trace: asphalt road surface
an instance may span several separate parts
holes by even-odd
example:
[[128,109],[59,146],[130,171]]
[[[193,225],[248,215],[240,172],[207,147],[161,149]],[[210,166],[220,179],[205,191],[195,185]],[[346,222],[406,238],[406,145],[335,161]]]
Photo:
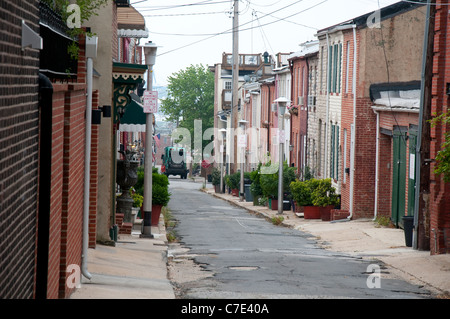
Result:
[[[185,258],[192,260],[205,276],[194,276],[191,281],[186,268],[177,269],[180,275],[185,278],[176,284],[179,292],[179,298],[202,299],[283,299],[350,298],[367,299],[378,298],[395,299],[430,298],[429,293],[423,289],[390,275],[385,267],[377,260],[369,261],[320,248],[313,237],[306,233],[274,225],[265,219],[255,216],[240,208],[200,191],[201,184],[186,180],[170,178],[171,200],[168,207],[177,223],[175,230],[180,242],[178,246],[171,246],[174,260]],[[176,262],[171,267],[178,267]]]

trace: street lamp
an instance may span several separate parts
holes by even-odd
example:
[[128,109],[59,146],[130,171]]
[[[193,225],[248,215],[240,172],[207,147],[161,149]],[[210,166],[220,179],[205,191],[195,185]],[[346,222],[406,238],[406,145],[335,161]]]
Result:
[[[144,199],[143,203],[144,219],[144,225],[142,233],[140,237],[143,238],[153,238],[151,231],[152,198],[152,184],[153,150],[153,113],[146,113],[146,132],[145,147],[144,170]],[[150,41],[143,46],[146,64],[148,65],[147,82],[147,90],[152,92],[153,88],[152,78],[153,70],[153,66],[155,63],[157,50],[157,46]]]
[[224,183],[223,178],[224,159],[224,142],[227,131],[226,129],[222,129],[218,131],[222,133],[222,142],[220,152],[221,159],[220,164],[220,193],[224,193],[223,190]]
[[279,169],[278,192],[278,214],[283,214],[283,202],[284,198],[283,189],[283,169],[284,155],[283,153],[285,141],[284,122],[284,117],[286,110],[287,103],[290,101],[284,97],[281,97],[273,102],[278,103],[279,115],[281,122],[281,129],[279,132]]
[[244,167],[245,155],[246,141],[246,137],[245,130],[246,126],[249,122],[245,120],[241,120],[240,119],[239,124],[243,132],[241,136],[242,140],[240,141],[242,150],[241,168],[240,177],[240,201],[244,201]]

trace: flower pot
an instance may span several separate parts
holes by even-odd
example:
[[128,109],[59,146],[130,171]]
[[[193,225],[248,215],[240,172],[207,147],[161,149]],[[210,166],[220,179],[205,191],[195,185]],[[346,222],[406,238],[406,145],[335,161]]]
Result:
[[304,206],[302,206],[298,205],[296,201],[293,201],[293,211],[296,213],[303,213],[304,211]]
[[220,190],[220,185],[214,185],[215,191],[215,193],[221,193]]
[[278,200],[276,199],[269,199],[270,203],[270,208],[273,210],[278,210]]
[[158,226],[159,222],[160,216],[162,209],[163,206],[161,205],[152,205],[152,211],[151,222],[151,226]]
[[239,189],[232,189],[232,196],[239,197]]
[[316,206],[304,206],[304,218],[307,219],[321,219],[320,207]]
[[335,208],[334,207],[333,205],[329,205],[325,207],[320,207],[320,214],[322,221],[330,221],[331,219],[331,210]]

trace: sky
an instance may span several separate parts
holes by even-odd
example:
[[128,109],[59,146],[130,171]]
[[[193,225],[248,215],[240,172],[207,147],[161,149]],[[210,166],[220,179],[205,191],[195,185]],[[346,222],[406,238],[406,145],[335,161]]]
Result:
[[[156,62],[154,66],[154,86],[166,86],[168,82],[168,77],[192,65],[213,66],[217,63],[221,63],[223,51],[232,54],[233,44],[232,31],[233,21],[233,0],[131,0],[131,4],[144,16],[149,34],[149,39],[141,39],[141,44],[151,41],[158,46]],[[400,1],[398,0],[239,0],[239,53],[246,54],[263,53],[267,51],[273,56],[280,52],[285,53],[296,52],[300,50],[299,45],[307,41],[316,40],[315,35],[318,30],[340,23]]]

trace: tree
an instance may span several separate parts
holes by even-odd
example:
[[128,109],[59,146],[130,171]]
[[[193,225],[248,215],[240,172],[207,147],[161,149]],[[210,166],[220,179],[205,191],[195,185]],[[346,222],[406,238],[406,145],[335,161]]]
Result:
[[210,135],[205,138],[212,138],[208,140],[203,140],[203,135],[206,130],[214,127],[214,74],[201,64],[196,66],[192,65],[185,69],[173,74],[168,79],[168,97],[161,102],[161,111],[167,116],[169,121],[173,121],[178,123],[178,127],[189,130],[191,138],[191,147],[193,150],[194,134],[194,121],[198,120],[202,120],[202,138],[203,142],[202,149],[214,139]]

